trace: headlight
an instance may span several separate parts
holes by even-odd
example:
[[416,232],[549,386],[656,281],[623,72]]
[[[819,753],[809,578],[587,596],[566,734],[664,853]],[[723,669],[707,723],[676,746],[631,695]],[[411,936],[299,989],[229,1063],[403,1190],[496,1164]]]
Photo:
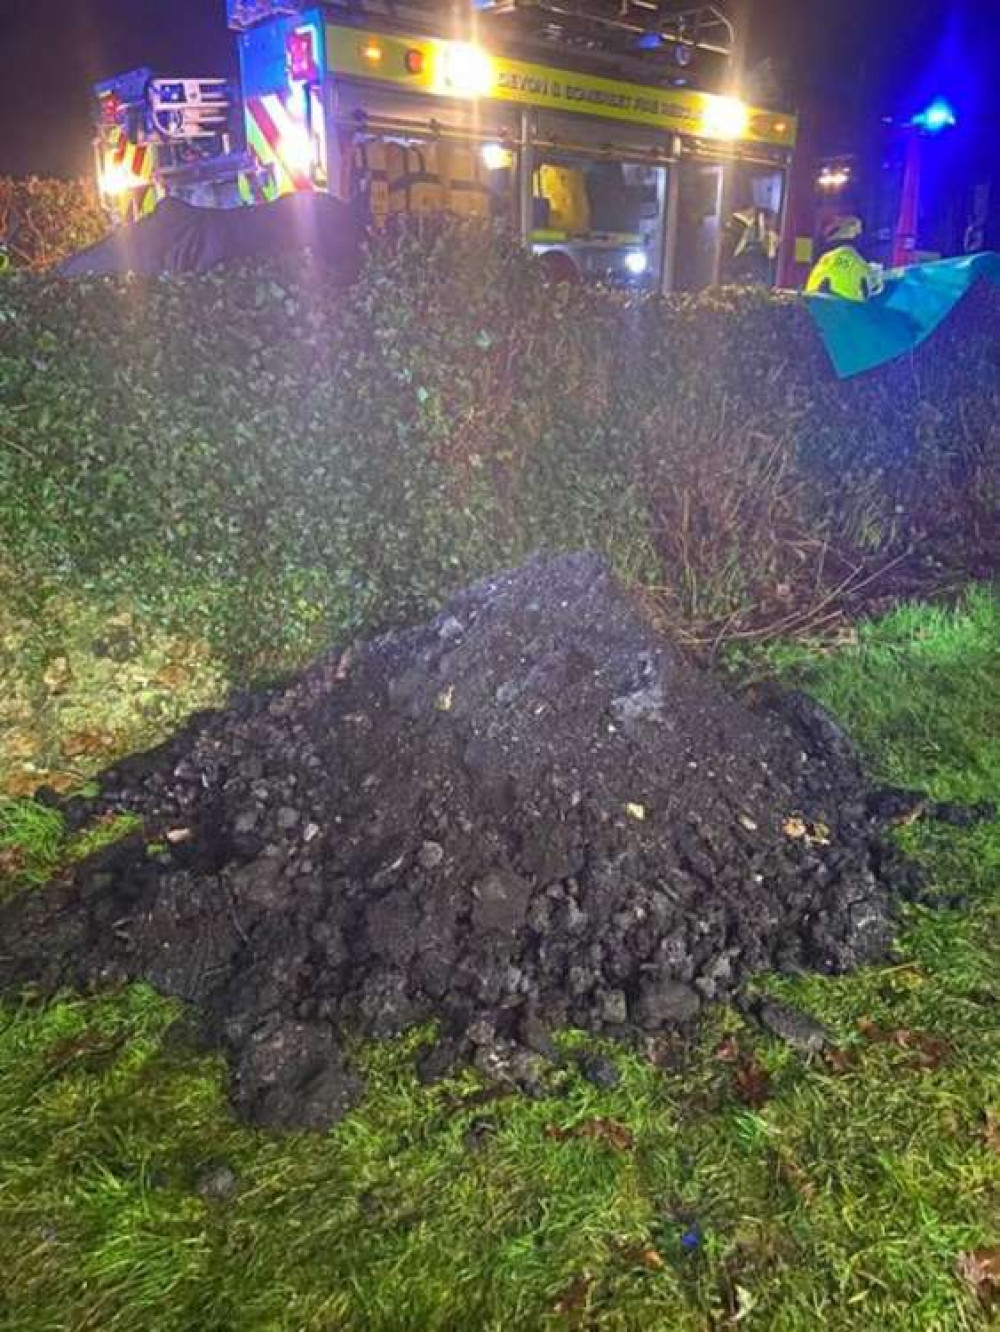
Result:
[[280,140],[280,155],[283,160],[292,170],[301,174],[308,174],[315,162],[315,153],[312,139],[305,126],[293,123],[283,133]]
[[701,133],[706,137],[725,140],[736,140],[745,136],[748,130],[750,121],[750,108],[737,97],[723,96],[713,96],[703,112],[701,128]]
[[474,97],[487,96],[493,91],[495,79],[494,62],[486,52],[475,46],[463,43],[449,43],[440,50],[438,58],[438,89],[440,93],[463,97]]
[[111,164],[101,173],[100,183],[103,194],[112,197],[123,195],[143,185],[143,180],[137,177],[122,165]]
[[646,272],[648,267],[648,256],[642,251],[633,250],[626,253],[625,260],[625,265],[629,273],[634,276],[640,276]]
[[499,143],[486,143],[482,149],[482,160],[486,169],[490,171],[497,171],[512,166],[513,156],[511,151]]

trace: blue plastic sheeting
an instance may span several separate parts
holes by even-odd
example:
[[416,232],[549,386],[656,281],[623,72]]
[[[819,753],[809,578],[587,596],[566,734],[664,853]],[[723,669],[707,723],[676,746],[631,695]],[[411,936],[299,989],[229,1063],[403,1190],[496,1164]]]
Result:
[[843,379],[861,374],[913,351],[924,342],[943,322],[980,279],[1000,285],[1000,253],[982,253],[976,255],[915,266],[887,273],[884,292],[864,303],[856,303],[822,293],[804,297],[838,376]]

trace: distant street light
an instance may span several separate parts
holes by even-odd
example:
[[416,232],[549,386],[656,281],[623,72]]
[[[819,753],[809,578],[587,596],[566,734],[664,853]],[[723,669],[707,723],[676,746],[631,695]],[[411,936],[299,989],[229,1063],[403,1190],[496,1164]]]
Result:
[[821,190],[829,192],[836,192],[846,187],[852,179],[852,172],[850,166],[837,166],[825,165],[817,178],[817,185]]

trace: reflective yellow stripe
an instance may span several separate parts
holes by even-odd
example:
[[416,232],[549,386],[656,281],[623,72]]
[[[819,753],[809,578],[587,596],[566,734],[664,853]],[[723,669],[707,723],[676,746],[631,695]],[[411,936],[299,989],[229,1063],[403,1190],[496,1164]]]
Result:
[[[579,113],[650,126],[695,137],[722,138],[712,127],[727,118],[718,114],[730,99],[706,92],[643,85],[487,54],[460,42],[383,34],[330,24],[326,30],[327,62],[330,73],[406,87],[429,95],[464,100],[490,100]],[[748,107],[744,126],[736,136],[739,141],[770,144],[790,150],[798,138],[796,116]],[[414,74],[408,65],[417,55],[421,67]],[[375,61],[369,57],[374,50],[380,53]]]
[[269,170],[275,183],[275,196],[294,192],[294,185],[258,124],[251,104],[247,110],[247,135],[248,143],[256,159],[262,167]]
[[270,169],[276,183],[275,197],[315,188],[312,176],[312,162],[295,162],[289,154],[294,146],[308,144],[315,153],[315,144],[310,144],[309,133],[305,124],[291,116],[281,97],[276,94],[269,94],[259,99],[253,99],[247,104],[246,119],[248,144],[261,165]]

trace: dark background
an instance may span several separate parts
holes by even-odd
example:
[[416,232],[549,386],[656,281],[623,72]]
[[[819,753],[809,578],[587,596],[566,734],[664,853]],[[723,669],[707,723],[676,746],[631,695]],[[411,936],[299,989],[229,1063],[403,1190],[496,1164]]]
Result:
[[[1000,4],[995,0],[731,0],[731,8],[744,17],[749,40],[749,66],[770,56],[784,103],[792,107],[825,109],[827,131],[849,143],[855,127],[883,114],[910,114],[939,92],[952,99],[967,124],[979,124],[992,115],[995,83],[1000,88]],[[90,170],[89,88],[95,80],[144,64],[166,74],[234,74],[234,43],[225,26],[225,0],[0,0],[0,173],[73,175]]]

